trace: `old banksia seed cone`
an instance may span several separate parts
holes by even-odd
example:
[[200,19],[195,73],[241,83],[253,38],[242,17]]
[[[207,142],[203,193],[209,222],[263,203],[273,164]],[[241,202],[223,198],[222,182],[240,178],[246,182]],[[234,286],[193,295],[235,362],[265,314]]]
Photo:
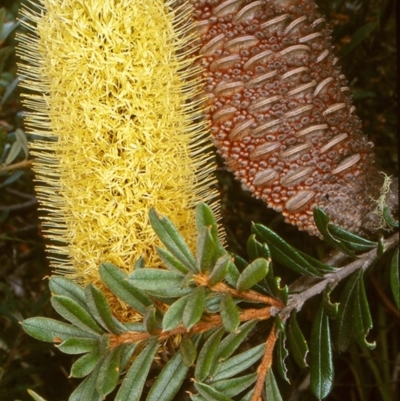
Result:
[[224,0],[190,0],[194,8],[193,16],[200,38],[199,62],[204,70],[205,91],[208,96],[208,117],[212,122],[212,133],[216,146],[224,158],[228,167],[255,196],[265,201],[269,207],[283,213],[287,221],[312,234],[317,233],[311,212],[316,205],[324,209],[335,223],[356,233],[362,228],[372,229],[371,213],[384,179],[375,166],[371,143],[367,142],[361,131],[361,124],[351,100],[346,80],[342,74],[332,50],[329,30],[324,19],[317,11],[314,2],[309,0]]
[[56,271],[74,277],[84,285],[91,283],[99,285],[98,265],[108,260],[129,272],[137,258],[143,256],[148,266],[159,267],[155,246],[159,244],[147,218],[151,207],[170,217],[187,241],[190,247],[195,248],[195,205],[201,201],[213,202],[216,193],[209,187],[214,183],[211,172],[214,168],[206,126],[199,117],[204,112],[195,101],[200,92],[199,67],[194,65],[193,26],[186,11],[172,8],[174,1],[152,0],[141,1],[87,0],[43,0],[39,6],[33,5],[23,11],[29,33],[21,36],[19,54],[24,63],[20,69],[26,79],[22,85],[30,91],[25,96],[25,104],[30,110],[27,119],[27,127],[37,138],[32,147],[35,163],[38,197],[47,214],[44,218],[45,235],[51,239],[52,265]]

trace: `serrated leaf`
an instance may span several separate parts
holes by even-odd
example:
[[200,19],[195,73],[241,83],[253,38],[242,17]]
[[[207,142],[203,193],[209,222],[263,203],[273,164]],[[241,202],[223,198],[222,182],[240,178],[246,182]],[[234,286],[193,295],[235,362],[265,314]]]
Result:
[[147,307],[146,306],[146,310],[143,316],[143,319],[145,327],[147,332],[151,334],[154,334],[157,328],[156,310],[154,306],[155,305],[151,305]]
[[115,401],[139,401],[141,397],[146,380],[155,355],[157,351],[158,345],[158,341],[152,341],[145,347],[135,360],[129,369],[115,398]]
[[96,388],[99,393],[104,397],[110,393],[114,390],[117,384],[119,377],[120,373],[119,369],[120,365],[122,347],[118,346],[107,353],[101,364],[98,375],[96,383]]
[[171,271],[180,274],[180,273],[185,274],[187,274],[190,270],[167,250],[163,248],[157,247],[156,249],[159,256],[165,266]]
[[183,281],[182,275],[166,270],[151,268],[146,268],[134,271],[133,271],[130,277],[130,280],[133,285],[153,295],[161,297],[181,297],[191,292],[191,288],[181,288]]
[[59,314],[74,325],[80,328],[93,334],[103,334],[103,330],[98,326],[96,322],[89,313],[76,302],[68,297],[56,295],[51,298],[51,303],[53,307],[57,312]]
[[291,354],[300,368],[306,368],[308,365],[306,360],[309,350],[307,342],[299,326],[297,321],[296,312],[292,313],[288,323],[288,327],[286,332],[287,336],[292,352]]
[[195,260],[186,242],[172,223],[166,216],[159,216],[155,210],[151,209],[149,213],[149,217],[151,225],[158,237],[170,252],[188,268],[193,272],[197,272],[199,271]]
[[168,362],[158,376],[150,391],[146,401],[171,401],[175,397],[187,375],[189,369],[182,361],[180,353],[176,353]]
[[246,339],[249,334],[258,322],[259,321],[253,320],[245,323],[240,326],[236,332],[230,334],[221,341],[218,347],[217,352],[217,360],[221,362],[225,360],[231,356],[236,350]]
[[151,299],[142,291],[135,287],[124,272],[116,266],[110,263],[102,263],[99,268],[100,275],[105,284],[117,297],[126,303],[135,310],[143,314],[145,310],[145,307],[151,305],[152,303]]
[[259,258],[263,258],[268,260],[271,259],[271,254],[267,244],[258,242],[256,239],[256,235],[255,234],[251,234],[247,242],[247,252],[249,256],[249,259],[252,261]]
[[355,251],[365,252],[373,249],[377,247],[377,242],[370,241],[363,238],[347,231],[337,226],[330,223],[328,226],[329,230],[334,237],[338,240],[344,243],[348,249]]
[[399,260],[399,248],[397,247],[395,251],[391,261],[390,274],[390,283],[393,296],[396,305],[399,310],[400,310],[400,283]]
[[330,229],[331,226],[329,217],[323,210],[316,206],[313,211],[314,221],[318,229],[327,243],[333,247],[339,250],[350,257],[354,258],[356,257],[354,253],[341,241],[337,239],[331,234]]
[[35,401],[46,401],[46,400],[37,394],[37,393],[30,389],[27,390],[29,394],[34,400]]
[[190,367],[194,362],[197,356],[197,349],[195,345],[189,335],[183,335],[179,350],[182,360],[185,365],[185,366]]
[[367,298],[366,295],[362,270],[360,268],[359,280],[357,281],[356,290],[353,298],[354,306],[354,329],[355,337],[358,343],[368,349],[374,349],[376,345],[376,342],[371,343],[366,340],[366,337],[372,328],[372,319]]
[[240,275],[237,281],[236,287],[240,293],[241,292],[246,291],[263,279],[264,279],[268,271],[269,264],[267,260],[259,258],[250,263],[244,270]]
[[62,276],[52,276],[49,280],[49,288],[53,295],[59,295],[67,297],[73,300],[78,303],[81,307],[87,311],[89,311],[86,304],[85,294],[83,289],[71,280],[68,279]]
[[197,263],[200,268],[200,271],[204,273],[208,270],[214,265],[216,257],[217,257],[218,245],[215,241],[211,233],[211,227],[201,227],[198,233],[197,244]]
[[163,331],[168,331],[173,329],[179,326],[182,320],[183,314],[188,298],[188,296],[180,298],[172,304],[166,312],[163,318],[162,327]]
[[265,350],[265,344],[261,344],[237,355],[233,356],[226,360],[220,363],[218,361],[218,366],[214,369],[213,380],[216,381],[232,378],[234,376],[244,371],[248,368],[252,366],[262,357]]
[[229,254],[225,254],[220,257],[217,260],[209,276],[208,281],[208,285],[211,287],[224,280],[228,272],[229,266],[232,262],[232,258]]
[[339,303],[332,303],[330,299],[330,295],[332,290],[328,285],[324,291],[323,295],[322,304],[326,314],[327,314],[330,319],[334,320],[337,318],[339,309]]
[[92,352],[85,354],[76,360],[71,367],[71,371],[70,373],[71,377],[82,378],[90,374],[95,368],[98,364],[101,365],[100,361],[102,360],[103,356],[101,352],[97,349]]
[[68,401],[100,401],[104,398],[96,391],[96,384],[98,373],[100,368],[99,364],[88,377],[83,380],[80,384],[73,392],[69,397]]
[[237,395],[245,390],[252,384],[256,381],[257,377],[257,373],[252,373],[247,375],[231,379],[216,381],[218,382],[212,382],[212,387],[223,394],[228,397],[233,397]]
[[259,238],[268,243],[273,259],[277,261],[286,267],[300,274],[308,276],[321,276],[321,273],[306,261],[297,251],[274,232],[268,228],[259,224],[252,224],[252,230]]
[[211,335],[207,340],[203,346],[199,354],[195,368],[194,376],[197,381],[204,381],[208,376],[212,368],[216,358],[216,351],[222,337],[225,331],[221,328]]
[[329,394],[332,388],[334,372],[333,365],[331,343],[329,324],[329,320],[322,306],[320,306],[314,321],[311,334],[310,351],[310,386],[313,393],[318,399],[323,399]]
[[202,287],[198,287],[194,290],[188,295],[186,304],[183,311],[182,320],[183,325],[188,329],[192,328],[195,324],[199,322],[203,314],[205,305],[205,288],[201,286]]
[[99,345],[99,339],[95,338],[69,338],[61,343],[56,347],[62,352],[68,354],[80,354],[94,351]]
[[222,393],[213,388],[213,387],[203,383],[195,382],[194,383],[195,387],[199,393],[201,395],[208,401],[233,401],[232,399],[226,396]]
[[112,316],[110,307],[103,293],[98,289],[92,285],[88,285],[85,289],[85,295],[88,306],[91,314],[102,327],[112,333],[117,334],[124,332],[124,327]]
[[267,400],[276,401],[283,401],[281,394],[274,375],[272,369],[273,368],[270,368],[266,376],[265,387],[265,397]]
[[197,231],[200,231],[202,227],[209,227],[210,231],[215,243],[218,243],[218,226],[214,215],[211,209],[207,204],[203,203],[199,203],[196,208],[196,225]]
[[223,296],[221,300],[220,317],[221,315],[222,322],[226,331],[231,332],[235,332],[240,324],[240,319],[239,312],[235,303],[232,297],[229,293]]
[[70,338],[98,338],[98,334],[92,334],[77,327],[57,320],[43,317],[36,317],[32,318],[28,318],[22,322],[22,326],[25,332],[36,339],[47,342],[58,342],[60,343]]
[[276,344],[276,355],[277,353],[276,365],[279,375],[281,376],[283,380],[290,384],[290,382],[288,376],[287,377],[288,371],[285,361],[287,357],[289,354],[287,349],[285,345],[286,337],[286,335],[284,331],[280,331],[279,334]]

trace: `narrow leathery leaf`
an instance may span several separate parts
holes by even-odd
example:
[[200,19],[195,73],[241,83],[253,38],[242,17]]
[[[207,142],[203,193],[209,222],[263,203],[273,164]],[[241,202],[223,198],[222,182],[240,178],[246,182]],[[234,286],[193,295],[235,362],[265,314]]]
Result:
[[329,319],[321,305],[316,316],[312,327],[310,347],[310,386],[313,393],[318,399],[323,399],[329,394],[332,388],[334,374],[332,353],[329,323]]
[[220,311],[220,305],[223,294],[219,293],[211,293],[206,297],[205,304],[205,310],[209,313],[219,313]]
[[103,357],[101,353],[97,349],[95,351],[85,354],[75,361],[71,367],[71,371],[70,373],[71,377],[82,378],[86,376],[91,373],[99,362]]
[[177,327],[181,324],[184,310],[188,299],[188,295],[184,297],[180,298],[172,304],[166,312],[163,319],[162,326],[163,331],[168,331],[173,329]]
[[114,390],[117,384],[120,373],[119,367],[120,369],[121,349],[121,345],[109,351],[105,357],[100,367],[96,383],[96,388],[99,393],[104,397],[110,393]]
[[166,270],[151,268],[146,268],[134,271],[133,271],[130,277],[130,280],[133,285],[149,293],[157,295],[161,297],[181,297],[187,294],[191,291],[190,288],[181,288],[183,277],[179,274]]
[[391,288],[394,300],[397,307],[400,311],[400,282],[399,261],[399,248],[397,247],[395,251],[391,261],[390,274],[390,280]]
[[172,255],[172,253],[165,249],[160,247],[156,247],[157,253],[164,264],[170,271],[177,273],[187,274],[190,270],[182,263],[176,258]]
[[328,227],[332,235],[337,239],[342,242],[350,249],[354,251],[366,252],[377,247],[377,242],[370,241],[359,236],[349,232],[337,226],[330,223]]
[[281,394],[274,375],[272,369],[273,368],[270,368],[266,376],[265,385],[265,397],[267,400],[276,401],[283,401]]
[[121,374],[123,372],[131,359],[133,354],[136,350],[137,344],[133,343],[129,344],[123,344],[121,347],[121,351],[120,370]]
[[357,341],[360,345],[365,347],[369,349],[374,349],[376,346],[376,342],[369,343],[366,338],[373,325],[369,306],[364,284],[364,280],[362,271],[360,268],[360,278],[357,282],[356,289],[354,296],[354,331],[355,337]]
[[98,289],[92,285],[88,285],[85,289],[85,295],[89,309],[92,315],[101,326],[105,329],[115,334],[119,334],[123,332],[124,328],[112,315],[110,307],[108,303],[104,294]]
[[279,374],[282,378],[284,380],[288,383],[290,384],[290,382],[288,376],[288,370],[285,361],[289,354],[285,344],[286,340],[286,335],[284,331],[280,331],[277,342],[276,343],[276,352],[277,356],[276,361],[276,366]]
[[187,375],[189,369],[183,362],[180,353],[176,353],[168,362],[158,376],[149,393],[145,401],[172,401],[181,387]]
[[192,328],[195,324],[199,322],[203,314],[205,305],[205,288],[201,286],[195,289],[190,295],[188,295],[187,301],[183,311],[182,320],[183,325],[188,329]]
[[213,265],[217,256],[218,246],[213,237],[211,233],[211,227],[202,227],[199,231],[198,235],[197,244],[197,262],[201,272],[205,272],[210,269]]
[[344,352],[348,349],[353,331],[354,321],[354,304],[353,300],[359,278],[359,273],[355,272],[350,278],[346,284],[339,298],[339,309],[337,319],[333,321],[333,338],[336,349],[339,352]]
[[241,263],[241,260],[245,262],[246,267],[248,263],[244,261],[243,259],[236,255],[233,255],[234,259],[234,262],[229,264],[228,267],[227,275],[226,275],[225,279],[231,286],[236,287],[236,284],[238,279],[240,275],[240,273],[237,267],[237,262]]
[[208,401],[208,400],[199,394],[191,394],[190,396],[190,400],[193,401]]
[[285,334],[286,334],[286,330],[285,323],[283,322],[281,317],[280,317],[278,313],[275,317],[275,333],[278,337],[279,335],[279,333],[282,332]]
[[194,376],[197,381],[204,381],[208,376],[212,368],[216,358],[216,351],[222,337],[225,332],[223,328],[220,328],[211,335],[207,340],[203,346],[198,356],[197,362],[195,368]]
[[198,272],[196,261],[185,241],[176,228],[168,218],[164,216],[159,216],[155,210],[151,209],[149,213],[150,224],[160,240],[173,255],[187,267],[194,272]]
[[53,295],[59,295],[68,297],[76,302],[82,307],[88,311],[85,298],[84,290],[74,282],[62,276],[52,276],[49,280],[49,288]]
[[300,368],[304,368],[308,366],[306,359],[309,351],[308,345],[306,340],[299,326],[297,321],[296,312],[292,313],[288,323],[288,327],[286,331],[287,336],[292,353],[291,354]]
[[182,360],[185,365],[185,366],[190,367],[194,362],[197,356],[197,349],[189,335],[183,335],[179,350]]
[[217,352],[217,360],[222,362],[230,357],[236,350],[246,339],[251,331],[255,326],[258,322],[257,320],[253,320],[245,323],[240,326],[236,332],[231,333],[221,341],[218,347]]
[[383,210],[382,214],[385,221],[391,228],[398,228],[399,226],[399,221],[394,219],[391,212],[390,208],[387,206],[386,205],[383,209]]
[[31,336],[39,340],[47,342],[53,342],[60,343],[70,338],[99,338],[98,334],[93,334],[90,332],[85,331],[75,326],[49,318],[41,317],[35,317],[33,318],[28,318],[21,323],[24,330],[27,333]]
[[10,150],[5,161],[4,162],[5,165],[9,165],[17,158],[21,151],[22,150],[22,146],[20,142],[16,141],[11,145],[11,146]]
[[236,375],[244,371],[248,368],[252,366],[262,357],[265,350],[265,344],[261,344],[237,355],[233,356],[226,360],[218,364],[219,366],[215,370],[216,373],[213,376],[213,381],[217,381],[231,378]]
[[322,304],[326,313],[330,319],[334,320],[337,318],[339,310],[339,303],[332,303],[330,299],[330,296],[332,289],[328,286],[324,291],[323,295]]
[[334,267],[324,263],[301,251],[297,249],[295,250],[311,265],[317,269],[320,273],[324,274],[334,272],[338,269]]
[[97,378],[100,367],[100,363],[87,378],[85,378],[69,397],[68,401],[102,401],[103,397],[97,392],[96,385]]
[[330,224],[330,219],[328,215],[321,209],[316,206],[313,211],[314,219],[316,225],[319,231],[322,235],[324,239],[328,244],[344,253],[349,256],[354,258],[356,257],[354,253],[341,241],[337,239],[331,234],[330,229],[331,224]]
[[240,275],[237,281],[236,287],[239,292],[245,291],[251,288],[265,277],[268,271],[269,262],[263,258],[259,258],[250,263],[244,270]]
[[221,303],[221,313],[220,313],[225,330],[231,333],[236,331],[240,323],[240,318],[238,309],[230,293],[228,293],[222,298]]
[[[29,155],[29,151],[28,149],[29,147],[27,138],[23,130],[19,128],[15,130],[15,136],[17,141],[21,144],[21,147],[25,155],[25,159],[27,159]],[[16,78],[7,88],[3,98],[2,103],[3,105],[4,97],[9,96],[9,92],[8,94],[6,93],[12,90],[16,87],[18,83],[20,78]]]
[[210,227],[210,231],[215,243],[219,243],[218,232],[218,227],[217,222],[211,208],[207,204],[203,203],[199,203],[196,208],[196,225],[197,231],[200,231],[202,227]]
[[98,326],[96,322],[88,312],[84,309],[76,302],[68,297],[56,295],[51,298],[51,303],[53,307],[57,312],[59,314],[74,325],[86,331],[90,332],[94,334],[103,334],[103,330]]
[[351,37],[350,41],[343,46],[340,51],[340,56],[343,57],[343,56],[348,54],[370,35],[372,31],[376,29],[378,27],[378,23],[374,21],[373,22],[369,22],[364,25],[358,29],[357,30]]
[[273,295],[278,298],[286,305],[288,300],[289,293],[289,289],[287,285],[284,285],[282,288],[280,285],[281,281],[281,277],[274,277],[273,282]]
[[158,345],[158,341],[152,341],[145,347],[132,364],[127,373],[115,398],[115,401],[138,401],[140,400],[144,385],[148,375],[154,357],[157,351]]
[[203,383],[195,382],[194,381],[194,385],[196,389],[199,393],[201,395],[208,401],[233,401],[232,399],[226,396],[222,393],[218,391],[211,386]]
[[110,263],[102,263],[99,268],[100,275],[105,284],[116,296],[138,312],[143,314],[146,306],[151,305],[152,303],[151,299],[142,291],[133,285],[124,272],[116,266]]
[[37,393],[30,389],[27,390],[27,391],[29,394],[34,400],[35,401],[47,401],[42,397],[37,394]]
[[228,397],[233,397],[237,395],[245,390],[252,384],[256,381],[257,377],[257,373],[252,373],[247,375],[231,379],[223,380],[216,382],[212,382],[212,387],[219,391]]
[[271,254],[267,244],[258,242],[255,234],[251,234],[247,242],[247,252],[251,261],[252,261],[258,258],[271,259]]
[[156,311],[155,306],[151,305],[147,307],[143,316],[144,324],[147,332],[151,334],[154,334],[157,327]]
[[243,258],[238,255],[234,254],[231,255],[234,257],[234,262],[237,268],[238,272],[241,272],[248,266],[249,262]]
[[93,351],[99,346],[99,340],[96,338],[69,338],[61,343],[56,347],[62,352],[68,354],[80,354]]
[[273,231],[266,227],[260,224],[252,224],[252,231],[262,240],[268,243],[273,259],[279,262],[286,267],[300,274],[308,276],[321,276],[322,274],[309,263],[292,247]]
[[217,260],[209,276],[208,281],[208,285],[211,287],[224,280],[228,272],[229,266],[232,262],[232,258],[229,254],[225,254],[220,257]]
[[251,401],[252,397],[253,397],[254,389],[254,388],[252,389],[242,397],[239,401]]

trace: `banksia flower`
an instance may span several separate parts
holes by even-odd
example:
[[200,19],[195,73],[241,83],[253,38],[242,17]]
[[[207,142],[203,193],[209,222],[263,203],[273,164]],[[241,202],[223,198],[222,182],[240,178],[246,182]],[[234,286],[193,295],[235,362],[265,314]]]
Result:
[[23,11],[30,33],[20,36],[20,56],[24,63],[19,70],[27,78],[22,86],[32,91],[25,95],[25,104],[30,110],[25,121],[30,133],[38,136],[31,149],[35,158],[34,169],[37,175],[37,192],[42,208],[47,211],[44,222],[45,233],[51,241],[52,265],[55,270],[74,278],[83,285],[91,283],[99,286],[98,265],[106,260],[127,271],[131,271],[135,260],[143,256],[150,267],[160,266],[155,249],[158,243],[148,220],[148,213],[151,207],[170,217],[192,248],[195,240],[194,206],[201,201],[213,202],[215,195],[211,173],[213,166],[206,123],[201,120],[202,111],[198,99],[201,86],[198,67],[194,66],[193,27],[186,10],[172,8],[174,1],[152,0],[143,1],[43,0],[40,5]]
[[208,97],[208,117],[212,122],[212,134],[216,145],[230,169],[255,196],[265,201],[269,207],[284,214],[286,221],[312,234],[318,233],[313,221],[313,208],[318,205],[329,214],[333,222],[353,232],[359,232],[361,227],[372,230],[371,211],[374,207],[374,199],[378,199],[383,177],[375,167],[372,146],[362,134],[360,121],[350,98],[347,83],[333,54],[329,30],[324,19],[317,11],[314,2],[309,0],[283,0],[261,1],[247,0],[203,1],[191,0],[195,10],[193,15],[200,38],[199,62],[204,70],[205,90]]

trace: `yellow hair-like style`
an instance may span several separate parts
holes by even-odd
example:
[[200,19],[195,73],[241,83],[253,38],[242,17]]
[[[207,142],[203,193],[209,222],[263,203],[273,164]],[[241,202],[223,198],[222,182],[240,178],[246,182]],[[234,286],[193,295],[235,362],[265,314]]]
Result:
[[151,207],[170,218],[181,232],[191,248],[195,248],[195,205],[201,201],[209,202],[217,213],[216,192],[211,188],[215,181],[211,173],[215,167],[211,154],[207,123],[202,120],[201,81],[198,67],[194,67],[195,40],[189,8],[173,7],[175,1],[153,0],[140,1],[124,0],[42,0],[39,6],[33,4],[22,12],[29,32],[20,36],[19,55],[23,61],[19,72],[26,77],[21,85],[26,89],[25,104],[29,110],[26,120],[27,130],[38,138],[32,145],[31,154],[35,157],[34,168],[37,178],[37,192],[42,208],[47,212],[43,223],[45,235],[50,239],[51,264],[55,272],[65,274],[83,285],[100,283],[98,265],[107,260],[130,272],[136,259],[143,256],[148,267],[160,267],[155,248],[159,243],[148,221],[148,213]]

